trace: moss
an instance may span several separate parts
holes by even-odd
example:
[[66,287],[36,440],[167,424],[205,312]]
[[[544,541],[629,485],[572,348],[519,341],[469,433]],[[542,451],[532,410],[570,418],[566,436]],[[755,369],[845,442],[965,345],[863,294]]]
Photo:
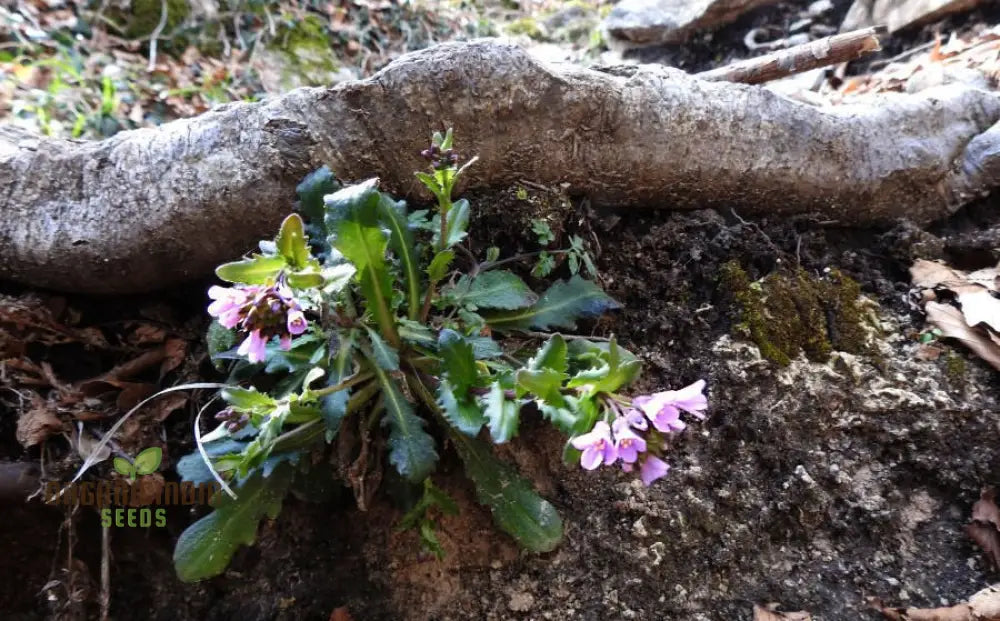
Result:
[[267,45],[269,49],[280,53],[287,65],[286,72],[297,75],[312,85],[322,85],[330,74],[340,69],[330,44],[329,36],[321,19],[314,15],[308,15],[301,19],[295,20],[285,16],[277,30],[275,38]]
[[[129,13],[125,17],[125,33],[128,38],[138,38],[151,35],[161,20],[162,0],[132,0]],[[167,17],[166,24],[162,32],[166,37],[185,20],[191,11],[187,0],[167,0]]]
[[545,34],[534,18],[528,17],[522,17],[512,22],[505,27],[506,33],[513,36],[524,35],[534,40],[545,40]]
[[753,341],[759,348],[762,356],[782,366],[787,365],[802,352],[810,361],[825,362],[834,350],[857,354],[866,353],[869,349],[867,342],[871,330],[858,283],[836,270],[821,278],[814,277],[803,269],[776,272],[754,283],[738,262],[730,261],[721,267],[720,285],[733,301],[737,309],[737,323],[733,326],[736,333]]
[[949,381],[954,385],[960,385],[964,384],[967,371],[967,365],[965,359],[960,355],[953,351],[949,351],[944,360],[944,366],[945,374]]

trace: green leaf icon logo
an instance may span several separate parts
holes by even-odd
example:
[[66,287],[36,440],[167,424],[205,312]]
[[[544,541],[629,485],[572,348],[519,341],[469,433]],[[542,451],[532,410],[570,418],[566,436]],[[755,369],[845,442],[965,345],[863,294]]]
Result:
[[124,476],[134,478],[132,464],[127,459],[120,457],[115,457],[113,461],[114,469]]
[[146,449],[139,453],[135,459],[135,469],[137,474],[142,475],[152,474],[160,465],[162,457],[162,449],[159,447],[152,447]]

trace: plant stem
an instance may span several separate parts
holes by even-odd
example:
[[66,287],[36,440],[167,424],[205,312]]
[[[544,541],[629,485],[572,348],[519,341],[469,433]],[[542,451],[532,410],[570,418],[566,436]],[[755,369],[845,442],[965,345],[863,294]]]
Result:
[[419,322],[426,323],[430,310],[432,299],[436,289],[436,282],[433,281],[429,282],[427,291],[425,296],[420,314]]
[[[292,450],[306,447],[316,440],[325,430],[322,419],[318,418],[302,424],[295,428],[278,436],[273,445],[272,452],[278,452]],[[379,388],[376,384],[370,383],[351,396],[346,407],[345,418],[358,410],[369,401]]]
[[326,387],[315,391],[311,391],[314,397],[322,397],[347,388],[368,380],[375,376],[372,372],[356,374],[341,382],[333,386]]
[[479,271],[482,272],[507,264],[535,257],[547,252],[550,254],[567,254],[571,251],[568,249],[560,249],[558,250],[543,250],[526,253],[491,262],[486,262],[479,265]]

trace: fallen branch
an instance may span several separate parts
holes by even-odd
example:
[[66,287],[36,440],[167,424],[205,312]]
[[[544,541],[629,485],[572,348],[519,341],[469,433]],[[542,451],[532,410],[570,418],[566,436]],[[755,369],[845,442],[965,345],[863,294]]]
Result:
[[736,82],[748,84],[759,84],[810,70],[854,60],[868,53],[882,49],[877,35],[886,33],[885,27],[872,27],[819,39],[811,42],[696,74],[697,77],[706,80]]
[[0,277],[50,288],[96,293],[139,292],[210,274],[214,266],[252,248],[255,240],[272,233],[294,200],[294,188],[306,173],[325,163],[345,181],[379,175],[385,188],[398,194],[426,198],[412,172],[425,166],[419,155],[432,129],[454,126],[461,155],[481,157],[464,178],[471,187],[499,187],[525,179],[548,185],[565,183],[571,193],[588,196],[593,203],[623,207],[659,206],[677,209],[736,207],[747,213],[786,214],[819,211],[824,219],[861,224],[907,217],[922,223],[948,215],[959,205],[991,188],[1000,178],[1000,129],[989,130],[1000,118],[1000,101],[995,94],[956,86],[883,100],[876,106],[821,109],[794,102],[757,87],[703,80],[670,68],[643,66],[630,76],[616,76],[576,67],[550,68],[516,46],[490,40],[442,45],[405,56],[370,78],[328,88],[300,89],[263,103],[226,105],[203,115],[94,142],[40,138],[9,126],[0,129]]

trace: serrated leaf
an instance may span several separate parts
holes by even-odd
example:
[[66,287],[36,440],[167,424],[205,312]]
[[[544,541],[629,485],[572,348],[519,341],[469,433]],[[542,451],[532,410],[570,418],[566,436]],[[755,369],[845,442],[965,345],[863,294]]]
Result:
[[561,542],[563,531],[562,520],[553,506],[537,494],[529,483],[518,475],[511,466],[497,459],[485,444],[475,439],[459,434],[452,434],[456,448],[465,466],[466,474],[474,483],[479,501],[490,508],[499,527],[509,534],[524,548],[536,552],[549,552]]
[[440,282],[447,274],[450,264],[454,258],[455,254],[452,250],[444,250],[436,254],[429,265],[426,271],[431,282]]
[[291,273],[287,275],[287,282],[292,288],[299,289],[307,289],[319,287],[324,284],[324,279],[322,274],[318,272],[302,272],[298,273]]
[[466,394],[469,388],[478,385],[479,378],[472,346],[464,337],[452,330],[444,329],[439,333],[438,344],[439,350],[442,360],[442,371],[456,391],[460,394]]
[[442,189],[436,177],[433,175],[419,171],[414,174],[435,196],[441,193]]
[[438,387],[438,402],[447,421],[457,430],[469,436],[476,436],[486,421],[484,414],[477,402],[466,394],[458,391],[452,386],[448,379],[442,379]]
[[289,265],[296,269],[302,269],[307,266],[310,256],[308,245],[304,231],[304,223],[299,215],[293,213],[286,217],[282,224],[275,242],[278,254],[284,258]]
[[456,287],[456,291],[462,292],[459,297],[460,303],[477,307],[510,310],[528,307],[538,302],[538,296],[516,275],[508,271],[486,271],[471,279],[467,276],[463,276]]
[[505,443],[517,435],[519,423],[519,415],[520,405],[515,401],[507,399],[504,389],[499,382],[493,382],[489,393],[482,399],[485,406],[484,413],[487,419],[490,432],[494,442],[498,444]]
[[[351,331],[340,334],[338,350],[330,362],[327,386],[334,386],[346,380],[353,373],[353,358],[355,331]],[[322,417],[327,428],[327,440],[330,441],[336,435],[347,412],[347,407],[350,396],[350,389],[343,389],[330,394],[323,397],[321,403]]]
[[421,305],[420,298],[420,285],[417,256],[414,238],[406,216],[405,201],[395,202],[383,194],[379,198],[378,209],[381,220],[386,225],[390,232],[389,243],[399,262],[403,277],[403,284],[406,292],[408,315],[410,319],[416,319],[419,314]]
[[221,397],[232,407],[242,411],[259,410],[264,410],[275,407],[277,403],[275,400],[266,394],[258,392],[255,388],[248,389],[236,387],[230,387],[221,390]]
[[548,368],[541,369],[519,369],[515,376],[515,390],[519,398],[527,394],[533,395],[543,402],[556,407],[564,407],[566,402],[560,391],[565,375],[554,369]]
[[223,494],[217,494],[214,499],[215,510],[188,527],[178,539],[173,558],[178,577],[184,582],[195,582],[221,574],[226,568],[236,550],[242,545],[250,545],[254,543],[259,522],[264,516],[274,520],[280,511],[282,502],[291,482],[294,471],[290,465],[283,463],[267,478],[259,471],[250,476],[239,489],[237,500]]
[[535,356],[530,359],[527,364],[527,368],[531,370],[548,369],[552,369],[561,374],[567,373],[568,365],[567,353],[568,349],[565,339],[559,334],[554,334],[538,351]]
[[438,458],[434,445],[434,440],[424,429],[425,421],[414,413],[412,405],[406,401],[395,380],[379,367],[375,366],[373,370],[381,387],[386,413],[382,423],[390,428],[388,443],[389,447],[389,461],[404,478],[415,483],[422,481],[433,469]]
[[641,362],[630,352],[618,346],[613,338],[605,349],[594,343],[593,351],[599,352],[597,358],[601,363],[576,373],[567,384],[568,387],[577,387],[590,386],[589,394],[593,395],[599,392],[615,392],[634,381],[641,372]]
[[219,266],[215,273],[221,279],[228,282],[246,284],[266,284],[274,279],[286,266],[285,259],[281,256],[267,256],[257,255],[250,259],[227,263]]
[[594,283],[575,276],[568,280],[556,282],[544,293],[537,303],[526,309],[488,315],[484,317],[489,325],[495,329],[531,328],[541,330],[548,330],[554,327],[569,329],[576,329],[576,321],[582,318],[596,317],[609,310],[620,308],[619,304],[607,295]]
[[323,197],[336,191],[340,187],[330,169],[325,165],[306,176],[296,187],[296,191],[299,201],[298,208],[313,224],[322,223],[324,218],[324,204]]
[[542,415],[558,429],[564,433],[568,434],[572,433],[577,427],[581,418],[572,408],[569,404],[567,399],[567,403],[563,406],[554,405],[540,401],[536,401],[537,406]]
[[113,464],[114,468],[118,473],[131,478],[134,478],[133,466],[127,459],[120,457],[114,457]]
[[159,447],[149,447],[140,452],[135,458],[134,463],[136,474],[141,475],[153,474],[159,466],[162,458],[162,449]]
[[375,361],[382,369],[389,371],[395,371],[399,369],[399,356],[397,351],[386,343],[378,333],[370,328],[366,328],[373,353]]

